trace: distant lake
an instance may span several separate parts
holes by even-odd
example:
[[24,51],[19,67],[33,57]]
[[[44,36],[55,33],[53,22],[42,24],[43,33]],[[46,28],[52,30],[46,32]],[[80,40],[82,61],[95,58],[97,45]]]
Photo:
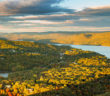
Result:
[[65,44],[54,44],[59,46],[63,45],[68,46],[75,48],[76,48],[84,50],[93,51],[101,54],[107,56],[105,57],[110,58],[110,47],[103,46],[99,46],[85,45],[79,45]]
[[0,73],[0,76],[6,78],[8,77],[8,73]]

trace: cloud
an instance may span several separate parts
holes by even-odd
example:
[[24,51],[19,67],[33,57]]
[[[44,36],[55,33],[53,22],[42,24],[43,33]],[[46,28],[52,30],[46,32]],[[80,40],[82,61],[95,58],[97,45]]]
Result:
[[55,21],[56,22],[57,21],[61,22],[60,21],[72,20],[76,20],[80,18],[79,17],[74,15],[75,14],[69,14],[65,13],[67,14],[59,14],[45,15],[40,15],[36,16],[36,15],[22,16],[13,16],[15,17],[12,16],[11,18],[22,20],[42,20]]
[[77,15],[84,16],[91,16],[89,17],[98,16],[110,16],[110,6],[105,6],[101,7],[95,7],[87,8],[83,10],[78,12]]
[[90,26],[101,27],[109,27],[110,25],[110,18],[109,20],[110,16],[105,16],[101,17],[99,16],[97,17],[91,17],[87,18],[87,21],[86,19],[84,20],[82,19],[75,21],[74,25],[77,26],[88,26],[86,27]]
[[74,22],[70,20],[67,20],[63,22],[55,22],[44,20],[26,20],[22,21],[11,21],[9,22],[14,23],[18,24],[16,23],[20,24],[21,24],[21,23],[25,25],[25,24],[29,24],[27,25],[32,24],[36,24],[49,25],[58,25],[59,26],[61,24],[65,25],[66,24],[73,24]]
[[110,29],[110,27],[92,27],[80,26],[82,27],[78,26],[71,26],[59,27],[61,26],[57,27],[33,27],[29,28],[31,27],[25,28],[26,27],[22,28],[13,28],[12,26],[8,27],[10,26],[7,27],[2,29],[0,29],[0,32],[10,32],[8,33],[17,32],[44,32],[53,31],[51,32],[56,31],[54,32],[59,31],[83,31],[81,30],[86,31],[109,31]]
[[0,29],[3,29],[5,27],[2,25],[0,25]]
[[80,18],[79,21],[92,21],[92,19],[86,18]]
[[1,1],[0,2],[0,15],[10,15],[14,14],[12,15],[19,14],[24,14],[22,15],[27,14],[40,14],[38,15],[43,14],[50,14],[60,12],[72,13],[73,11],[72,9],[62,8],[58,6],[55,6],[55,4],[58,4],[62,1],[64,0],[28,0],[30,1],[24,0],[3,0]]
[[[86,23],[84,22],[89,23],[91,22],[91,24],[95,23],[97,20],[97,23],[101,21],[107,22],[108,17],[110,17],[110,6],[106,6],[104,7],[99,7],[91,8],[87,8],[83,10],[76,12],[75,12],[72,14],[67,13],[63,14],[58,14],[44,15],[34,15],[20,16],[10,17],[12,18],[22,20],[41,20],[56,21],[54,22],[58,21],[61,22],[59,21],[73,20],[77,22],[79,22],[84,23],[82,22]],[[81,25],[80,23],[79,25]]]
[[[34,31],[40,28],[41,29],[40,30],[45,31],[50,30],[48,31],[58,30],[62,31],[67,30],[105,30],[107,29],[108,30],[110,26],[110,6],[94,7],[88,8],[82,9],[84,10],[77,11],[73,9],[63,8],[57,5],[60,3],[65,0],[28,0],[30,1],[22,0],[3,0],[1,1],[0,2],[0,30],[4,30],[8,31],[8,29],[14,31],[22,31],[22,28],[25,32],[26,30],[29,31],[34,30]],[[9,27],[10,25],[12,27]],[[43,28],[42,30],[41,27]],[[6,27],[7,25],[8,27]]]
[[110,16],[110,6],[103,6],[101,7],[97,7],[87,8],[83,10],[76,13],[76,15],[80,17],[80,20],[78,20],[75,22],[75,26],[88,26],[103,27],[109,27],[110,25],[110,18],[109,20]]

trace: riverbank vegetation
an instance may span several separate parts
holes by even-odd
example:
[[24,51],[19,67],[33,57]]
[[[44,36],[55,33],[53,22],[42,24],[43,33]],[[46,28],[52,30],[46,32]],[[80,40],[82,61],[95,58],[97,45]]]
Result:
[[56,46],[48,44],[44,44],[31,42],[21,41],[14,41],[0,40],[0,71],[2,71],[11,72],[7,78],[0,77],[0,95],[3,96],[109,96],[110,92],[110,79],[109,81],[110,75],[110,59],[108,59],[104,56],[100,54],[94,52],[81,50],[81,49],[72,48],[67,46]]

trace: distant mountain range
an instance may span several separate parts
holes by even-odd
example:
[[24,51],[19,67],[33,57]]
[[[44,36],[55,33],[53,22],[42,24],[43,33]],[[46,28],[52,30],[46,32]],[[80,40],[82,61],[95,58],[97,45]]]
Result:
[[102,32],[104,31],[99,32],[95,31],[97,32],[86,32],[88,31],[82,32],[70,32],[64,31],[66,32],[62,31],[64,32],[58,31],[60,32],[26,32],[18,33],[20,32],[16,33],[0,33],[0,37],[1,39],[5,39],[19,41],[31,41],[43,43],[60,43],[67,44],[82,45],[97,45],[106,46],[110,46],[110,32],[106,31],[108,32]]
[[66,34],[74,34],[87,33],[99,33],[110,32],[110,31],[55,31],[51,32],[53,31],[50,31],[46,32],[22,32],[10,33],[5,33],[7,32],[2,33],[4,32],[0,33],[0,35],[9,34],[32,34],[30,35],[37,34],[48,34],[55,33],[59,33],[63,34],[61,33]]

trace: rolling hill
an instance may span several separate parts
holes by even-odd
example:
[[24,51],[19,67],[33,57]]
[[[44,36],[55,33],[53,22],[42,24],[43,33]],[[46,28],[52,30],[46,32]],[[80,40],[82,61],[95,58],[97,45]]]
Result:
[[110,59],[108,59],[104,56],[98,53],[89,51],[85,51],[80,49],[73,48],[66,46],[54,46],[56,45],[38,43],[25,41],[18,41],[0,40],[0,71],[3,72],[9,72],[9,74],[8,78],[6,78],[0,77],[0,96],[58,96],[109,96],[110,92],[110,79],[109,81],[110,75]]
[[42,33],[38,32],[40,33],[32,32],[33,33],[29,32],[24,33],[26,32],[22,33],[16,33],[4,34],[0,36],[2,38],[4,38],[10,40],[17,40],[30,41],[34,41],[42,43],[58,43],[67,44],[82,45],[95,45],[106,46],[110,46],[110,32],[44,32]]

